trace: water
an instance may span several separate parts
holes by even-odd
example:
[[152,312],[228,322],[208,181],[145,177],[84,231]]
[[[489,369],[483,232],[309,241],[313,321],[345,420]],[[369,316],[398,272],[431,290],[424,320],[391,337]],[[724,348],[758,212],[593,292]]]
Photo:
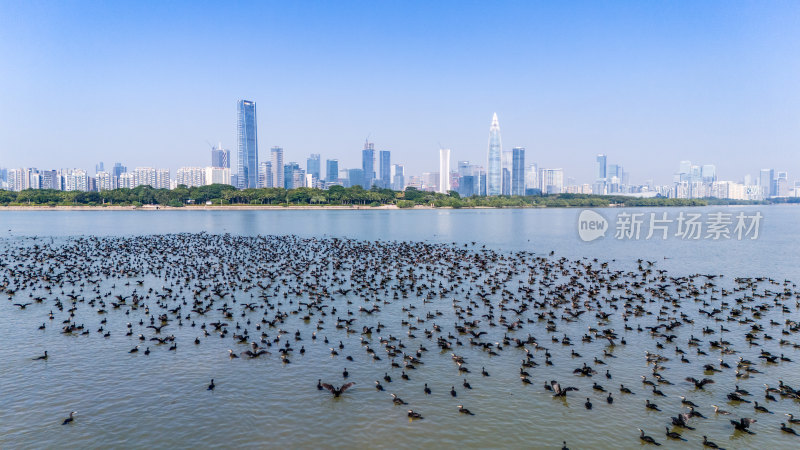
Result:
[[[681,408],[679,395],[687,395],[709,419],[693,422],[698,430],[682,432],[692,446],[700,447],[703,434],[726,448],[795,448],[800,439],[779,431],[784,412],[800,415],[799,403],[788,399],[765,403],[776,415],[756,414],[750,404],[730,405],[725,398],[737,382],[732,370],[711,377],[718,381],[703,391],[694,391],[683,378],[704,376],[699,363],[716,363],[718,352],[698,357],[687,343],[690,333],[706,342],[720,335],[702,335],[704,326],[731,328],[725,336],[741,354],[724,357],[733,367],[738,356],[755,361],[763,373],[737,383],[763,401],[763,383],[800,386],[797,364],[800,351],[777,343],[781,337],[799,343],[795,336],[781,336],[779,327],[766,327],[775,341],[759,341],[763,347],[747,347],[743,335],[750,326],[710,321],[696,312],[703,306],[684,299],[685,310],[695,321],[673,331],[692,364],[681,364],[671,343],[660,351],[646,332],[625,331],[618,313],[608,325],[629,342],[616,347],[594,378],[576,377],[571,370],[601,354],[606,342],[583,343],[579,338],[598,322],[589,311],[573,323],[557,322],[557,337],[571,336],[574,347],[553,343],[542,321],[528,324],[508,335],[523,338],[529,333],[552,352],[553,366],[545,366],[543,352],[533,352],[540,366],[530,369],[532,385],[522,385],[518,373],[524,352],[507,346],[496,357],[468,344],[468,334],[458,338],[466,344],[453,350],[466,359],[472,391],[461,388],[462,378],[448,352],[441,352],[422,332],[431,322],[418,324],[415,340],[407,337],[408,306],[415,305],[414,315],[442,312],[435,320],[446,337],[457,320],[450,298],[464,296],[460,291],[426,304],[415,295],[381,306],[381,312],[372,316],[356,311],[392,294],[375,293],[368,303],[354,296],[335,296],[339,317],[353,310],[357,328],[382,322],[387,328],[371,337],[371,346],[384,359],[373,362],[359,343],[360,334],[337,329],[330,314],[316,342],[309,340],[319,315],[306,324],[299,315],[291,315],[279,327],[295,349],[290,364],[281,364],[274,346],[270,357],[248,360],[227,358],[227,348],[246,349],[215,333],[204,338],[197,327],[171,325],[167,328],[179,344],[176,352],[144,341],[154,351],[148,356],[128,353],[140,332],[151,338],[154,330],[137,326],[145,311],[111,310],[103,316],[85,304],[78,304],[75,320],[92,332],[87,336],[66,336],[57,330],[67,313],[58,313],[51,323],[46,317],[55,296],[67,300],[59,292],[22,310],[11,304],[28,299],[28,290],[21,290],[11,302],[0,292],[0,448],[52,447],[66,443],[83,447],[348,447],[472,447],[559,448],[563,439],[572,448],[639,448],[637,426],[667,447],[679,446],[664,437],[664,427]],[[769,276],[781,282],[786,278],[797,281],[800,256],[794,234],[800,211],[790,205],[755,208],[703,208],[690,211],[761,211],[764,217],[758,240],[690,241],[679,240],[621,241],[608,238],[589,243],[579,241],[576,231],[577,210],[272,211],[5,211],[0,213],[0,254],[34,245],[71,246],[77,236],[130,236],[190,232],[243,236],[295,234],[304,237],[340,237],[376,241],[421,241],[496,250],[505,255],[521,250],[573,260],[597,258],[620,270],[636,270],[640,257],[675,276],[702,273],[725,274],[717,283],[732,289],[734,276]],[[410,381],[403,380],[378,341],[378,336],[400,336],[411,350],[422,344],[429,350],[417,370],[408,370]],[[671,358],[663,375],[675,385],[660,385],[667,398],[654,398],[638,378],[651,372],[643,357],[645,349]],[[166,282],[151,276],[130,278],[131,287],[118,280],[100,280],[98,291],[124,295],[153,288],[157,293]],[[345,366],[356,385],[337,400],[315,388],[317,378],[341,385]],[[570,393],[566,402],[554,398],[541,386],[551,378],[581,389]],[[757,417],[753,436],[733,432],[727,418]],[[767,312],[761,322],[799,320],[795,303],[786,301],[791,313]],[[762,348],[794,360],[767,367],[757,356]],[[506,328],[481,326],[484,342],[501,342]],[[609,406],[591,387],[595,380],[613,392],[616,402]],[[376,392],[373,383],[389,371],[394,381],[383,385],[387,392]],[[406,412],[410,407],[426,416],[424,420],[409,422]],[[219,310],[193,320],[210,323],[222,318]],[[71,409],[79,411],[73,426],[60,425]],[[665,412],[648,412],[642,404],[648,397]],[[395,392],[411,405],[394,406],[388,393]],[[635,391],[636,396],[622,396],[617,389],[621,382]],[[456,404],[463,404],[477,415],[467,417],[457,413]],[[711,402],[734,414],[714,417]],[[656,325],[655,316],[632,320],[632,324]],[[340,339],[346,347],[338,357],[329,355]],[[104,316],[109,338],[95,332]],[[235,291],[238,301],[249,302],[251,292]],[[46,348],[51,356],[47,361],[31,361]],[[517,276],[506,284],[515,293],[522,276]],[[781,291],[783,286],[762,284],[760,290]],[[595,408],[587,412],[582,403],[590,396]],[[484,278],[461,285],[476,290]],[[218,386],[212,393],[205,390],[211,377]],[[133,322],[133,336],[124,336],[127,322]],[[427,381],[434,393],[427,397],[421,388]],[[304,340],[295,343],[292,332],[299,329]],[[606,367],[615,375],[612,381],[602,376]],[[477,306],[472,321],[487,311]],[[674,209],[641,210],[677,214]],[[455,400],[448,392],[451,385],[459,392]],[[273,339],[279,328],[263,330]],[[239,303],[232,324],[241,319]],[[308,350],[302,356],[296,351],[301,344]],[[618,210],[604,210],[610,220]],[[535,320],[534,309],[522,315]],[[492,376],[480,376],[482,365]],[[583,356],[570,358],[570,348]],[[646,306],[657,313],[659,303]]]

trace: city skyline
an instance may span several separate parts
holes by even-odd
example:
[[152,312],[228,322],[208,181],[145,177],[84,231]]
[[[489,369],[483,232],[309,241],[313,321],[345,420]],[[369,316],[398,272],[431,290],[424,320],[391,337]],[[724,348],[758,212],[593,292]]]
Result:
[[[0,54],[8,68],[0,85],[0,166],[91,167],[98,161],[124,161],[132,167],[159,164],[172,169],[206,162],[205,141],[218,142],[235,152],[237,133],[230,120],[231,99],[249,98],[260,102],[258,121],[263,149],[281,145],[288,159],[301,161],[307,154],[337,155],[342,167],[358,167],[360,156],[351,152],[366,136],[404,161],[406,173],[421,173],[437,165],[439,145],[451,149],[455,158],[478,162],[485,157],[487,114],[496,111],[502,120],[506,148],[526,147],[526,158],[547,167],[560,167],[579,180],[592,180],[592,165],[572,164],[602,153],[618,155],[633,176],[668,184],[670,176],[657,171],[677,160],[718,161],[718,170],[739,179],[757,167],[784,167],[790,173],[800,173],[797,76],[800,72],[792,43],[799,39],[800,4],[792,3],[747,4],[709,3],[553,5],[503,2],[493,6],[493,14],[487,18],[482,5],[444,2],[411,8],[388,4],[351,3],[346,9],[324,4],[150,5],[27,3],[0,4]],[[240,46],[236,34],[242,16],[259,23]],[[358,28],[373,37],[366,41],[348,31]],[[490,55],[493,64],[479,63],[480,55]],[[245,61],[247,70],[233,69]]]
[[240,99],[237,103],[237,164],[232,172],[230,151],[220,144],[211,146],[211,166],[181,166],[172,179],[169,168],[137,167],[130,172],[119,162],[115,163],[111,172],[105,172],[103,160],[95,164],[95,175],[91,176],[87,170],[79,168],[48,170],[29,167],[7,169],[0,167],[0,188],[16,191],[27,189],[51,189],[69,191],[100,191],[149,185],[155,188],[173,189],[181,185],[191,187],[218,183],[232,185],[240,189],[278,187],[288,189],[303,187],[326,189],[334,185],[402,189],[410,187],[447,194],[452,190],[462,196],[528,195],[570,193],[577,194],[655,196],[679,198],[726,198],[744,200],[757,200],[776,197],[800,197],[800,180],[790,184],[788,172],[761,168],[755,178],[749,173],[740,181],[717,179],[716,164],[694,164],[689,160],[680,161],[677,172],[673,173],[671,185],[658,185],[649,180],[643,184],[630,183],[630,174],[619,161],[609,164],[607,154],[597,154],[595,158],[595,179],[590,183],[580,183],[573,177],[566,176],[563,168],[544,168],[535,162],[526,161],[524,146],[503,151],[498,116],[494,113],[490,124],[485,166],[458,159],[456,171],[451,168],[451,149],[439,148],[439,171],[410,175],[406,180],[404,165],[391,163],[391,151],[381,150],[376,154],[375,143],[366,138],[361,153],[361,168],[339,168],[338,159],[326,159],[326,177],[322,178],[320,153],[307,156],[305,169],[296,161],[284,162],[284,149],[276,146],[271,148],[269,160],[258,162],[256,102]]

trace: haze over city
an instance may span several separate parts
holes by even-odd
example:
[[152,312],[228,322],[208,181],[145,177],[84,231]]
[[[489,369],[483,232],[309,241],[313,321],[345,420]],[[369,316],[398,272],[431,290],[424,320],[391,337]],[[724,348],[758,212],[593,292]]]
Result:
[[400,3],[247,3],[232,5],[145,2],[133,4],[8,2],[0,3],[0,77],[0,165],[7,167],[94,167],[97,162],[172,168],[207,164],[210,141],[235,151],[236,145],[236,100],[244,98],[258,102],[259,154],[266,161],[271,145],[284,147],[287,161],[303,161],[312,152],[340,160],[341,167],[359,167],[363,143],[367,137],[413,174],[437,170],[440,145],[452,149],[452,159],[486,165],[488,128],[493,112],[499,114],[505,148],[526,147],[526,159],[543,167],[563,167],[567,176],[590,184],[595,177],[594,155],[602,153],[624,166],[635,182],[669,183],[681,160],[716,165],[718,176],[735,180],[769,166],[788,171],[792,180],[800,171],[799,82],[800,5],[794,2],[677,4],[575,3],[568,7],[522,2],[495,4],[455,2],[418,3],[414,9]]

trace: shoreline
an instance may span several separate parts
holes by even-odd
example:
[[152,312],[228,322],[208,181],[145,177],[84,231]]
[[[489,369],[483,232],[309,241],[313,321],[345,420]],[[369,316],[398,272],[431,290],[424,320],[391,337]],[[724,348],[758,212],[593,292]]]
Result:
[[[102,206],[98,205],[94,206],[85,205],[65,206],[61,205],[53,206],[44,205],[34,206],[0,206],[0,212],[5,211],[201,211],[224,210],[269,210],[273,211],[284,210],[332,210],[353,211],[376,210],[380,211],[393,210],[451,210],[455,209],[470,210],[536,209],[592,209],[625,208],[625,206],[614,204],[606,206],[514,206],[499,207],[481,206],[455,208],[451,207],[439,207],[424,205],[417,205],[412,208],[402,208],[392,205],[371,206],[367,205],[295,205],[289,206],[267,205],[190,205],[179,207],[156,205],[130,206],[120,206],[112,205]],[[654,206],[630,206],[630,208],[666,208],[687,207],[691,208],[700,207],[742,207],[765,206],[769,205],[692,205]]]

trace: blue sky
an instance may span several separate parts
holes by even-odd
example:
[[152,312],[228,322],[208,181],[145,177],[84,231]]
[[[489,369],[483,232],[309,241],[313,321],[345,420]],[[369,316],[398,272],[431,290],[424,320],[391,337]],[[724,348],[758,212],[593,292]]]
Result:
[[800,2],[533,2],[336,2],[74,2],[0,1],[0,167],[83,167],[92,169],[97,161],[175,168],[209,163],[207,142],[221,142],[235,153],[236,100],[243,97],[258,102],[259,150],[266,156],[271,145],[284,146],[288,161],[304,161],[309,152],[337,158],[344,167],[360,166],[360,149],[367,136],[413,174],[438,170],[438,144],[452,148],[453,159],[485,163],[488,129],[493,111],[499,115],[504,147],[526,146],[527,160],[545,167],[562,167],[580,182],[591,182],[595,153],[608,153],[610,162],[623,164],[635,183],[650,178],[666,184],[682,159],[717,164],[719,177],[736,180],[765,166],[789,171],[790,180],[800,179]]

